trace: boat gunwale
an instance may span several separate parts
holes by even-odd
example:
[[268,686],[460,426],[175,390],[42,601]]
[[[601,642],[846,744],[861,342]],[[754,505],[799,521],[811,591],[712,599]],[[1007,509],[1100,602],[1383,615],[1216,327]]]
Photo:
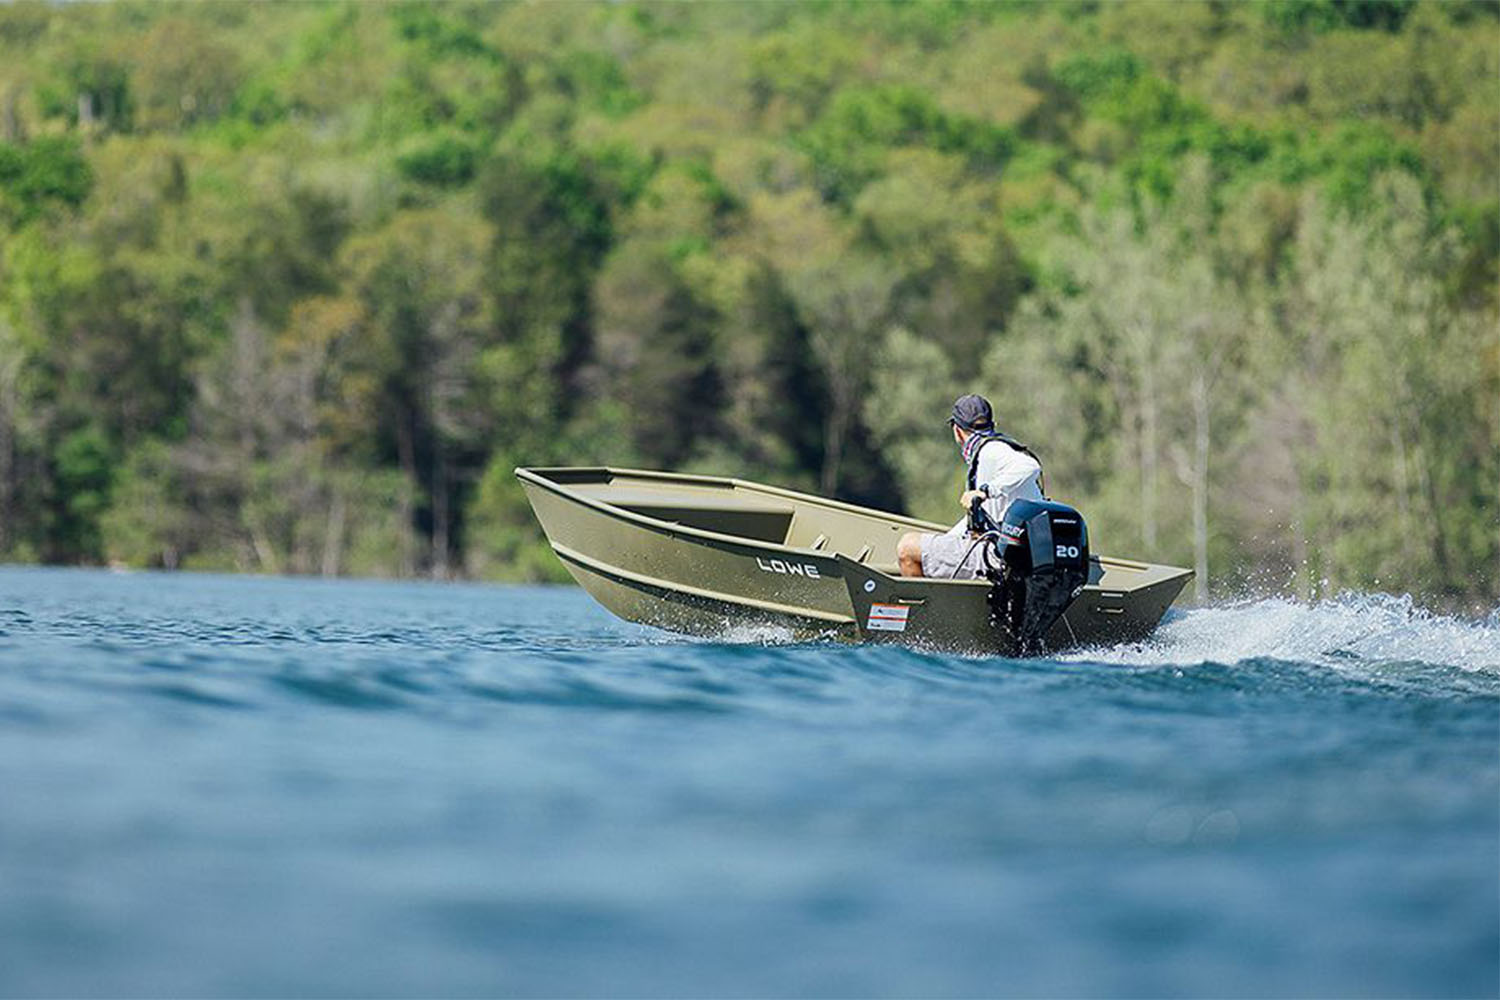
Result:
[[[527,467],[517,466],[512,471],[521,481],[531,483],[566,499],[614,517],[673,534],[680,533],[707,541],[822,558],[833,558],[840,554],[798,546],[749,539],[660,519],[584,495],[546,477],[546,472],[564,472],[574,474],[601,473],[609,477],[626,476],[687,484],[696,483],[745,489],[751,492],[769,494],[835,510],[895,522],[926,531],[944,533],[948,527],[906,516],[737,478],[633,469],[608,466],[559,466]],[[1181,576],[1191,579],[1192,569],[1098,555],[1094,555],[1101,565],[1111,564],[1134,570],[1162,568],[1177,572],[1152,586]],[[973,587],[989,585],[987,581],[921,577],[922,583]],[[877,567],[861,564],[889,576]]]
[[833,553],[780,543],[746,538],[664,520],[581,494],[565,485],[546,478],[544,472],[565,471],[570,473],[599,472],[610,475],[674,481],[687,485],[693,482],[745,489],[752,492],[770,494],[848,513],[892,521],[926,530],[946,530],[942,526],[908,517],[735,478],[680,474],[599,466],[595,467],[517,467],[514,471],[517,477],[584,505],[629,520],[646,522],[651,526],[712,540],[801,554],[805,553],[829,558]]

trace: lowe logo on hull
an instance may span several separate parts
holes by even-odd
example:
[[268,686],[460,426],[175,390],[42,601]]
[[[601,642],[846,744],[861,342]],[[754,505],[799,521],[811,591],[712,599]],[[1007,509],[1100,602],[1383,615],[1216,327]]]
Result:
[[801,576],[813,579],[820,579],[820,574],[816,565],[790,562],[775,558],[768,559],[757,557],[756,562],[761,571],[785,575]]

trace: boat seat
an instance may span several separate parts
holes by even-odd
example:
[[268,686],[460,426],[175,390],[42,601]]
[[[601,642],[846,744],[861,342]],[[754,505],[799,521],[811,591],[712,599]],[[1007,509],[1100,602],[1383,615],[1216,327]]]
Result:
[[721,497],[708,494],[690,496],[662,491],[605,488],[585,491],[591,498],[648,517],[723,534],[779,544],[785,542],[795,510],[792,506],[727,493]]

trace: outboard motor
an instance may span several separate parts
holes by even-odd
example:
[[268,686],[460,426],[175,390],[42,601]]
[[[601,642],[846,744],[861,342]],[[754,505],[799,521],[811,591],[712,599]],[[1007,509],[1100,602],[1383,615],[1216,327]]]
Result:
[[1008,656],[1032,656],[1043,652],[1045,636],[1088,582],[1089,558],[1086,524],[1077,509],[1052,501],[1017,500],[1010,505],[984,554],[987,574],[992,584],[989,595],[991,625],[1004,637]]

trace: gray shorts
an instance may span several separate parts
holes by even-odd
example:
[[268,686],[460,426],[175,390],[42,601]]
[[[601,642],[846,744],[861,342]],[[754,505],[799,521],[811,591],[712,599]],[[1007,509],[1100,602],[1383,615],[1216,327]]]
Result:
[[922,571],[926,577],[939,578],[973,579],[984,576],[983,550],[985,546],[966,533],[962,535],[923,533],[920,537]]

